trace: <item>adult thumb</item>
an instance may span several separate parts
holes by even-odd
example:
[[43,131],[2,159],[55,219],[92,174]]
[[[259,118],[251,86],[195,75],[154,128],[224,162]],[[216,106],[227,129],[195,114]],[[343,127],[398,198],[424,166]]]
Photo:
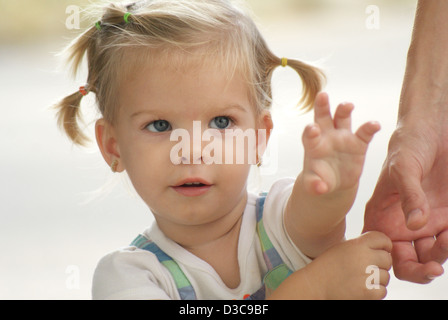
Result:
[[411,157],[407,157],[407,159],[403,161],[404,156],[393,161],[389,168],[389,174],[392,181],[399,193],[403,212],[404,212],[407,227],[411,230],[417,230],[423,227],[428,221],[430,212],[427,198],[421,184],[423,173],[419,163]]

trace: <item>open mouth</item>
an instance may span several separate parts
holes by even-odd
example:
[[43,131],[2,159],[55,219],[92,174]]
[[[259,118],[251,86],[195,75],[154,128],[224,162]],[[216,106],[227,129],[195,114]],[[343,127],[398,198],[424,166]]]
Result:
[[199,187],[206,186],[206,184],[199,182],[194,182],[190,183],[185,183],[180,186],[181,187]]
[[198,180],[200,181],[196,181],[192,179],[188,179],[187,181],[183,181],[178,184],[177,185],[172,187],[175,191],[184,196],[190,197],[194,197],[203,195],[208,192],[212,185],[204,181]]

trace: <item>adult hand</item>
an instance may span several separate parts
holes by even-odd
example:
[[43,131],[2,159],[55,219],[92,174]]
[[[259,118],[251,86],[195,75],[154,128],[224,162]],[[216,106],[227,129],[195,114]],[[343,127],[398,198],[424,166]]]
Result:
[[375,230],[383,232],[391,238],[393,242],[392,257],[395,276],[400,279],[418,283],[427,283],[443,273],[442,265],[448,257],[448,128],[445,120],[435,117],[417,117],[418,121],[410,122],[400,125],[394,133],[390,141],[389,152],[377,185],[373,195],[366,207],[364,231]]

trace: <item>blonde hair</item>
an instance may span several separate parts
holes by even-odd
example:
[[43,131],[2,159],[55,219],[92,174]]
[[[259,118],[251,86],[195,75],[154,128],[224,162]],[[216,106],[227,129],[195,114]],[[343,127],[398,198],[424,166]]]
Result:
[[[171,59],[170,63],[185,56],[202,56],[204,61],[208,61],[233,72],[241,72],[245,77],[249,85],[251,98],[258,111],[271,107],[272,98],[271,81],[274,70],[286,62],[271,52],[249,13],[229,0],[144,0],[129,4],[110,4],[105,8],[101,19],[73,41],[67,49],[69,62],[71,62],[75,75],[86,54],[87,58],[88,74],[85,90],[95,93],[98,107],[103,117],[111,123],[116,122],[117,96],[121,82],[126,80],[137,67],[158,53],[167,59]],[[81,119],[80,103],[85,93],[80,90],[68,96],[56,105],[59,124],[75,144],[84,145],[88,140],[78,124]],[[288,59],[288,66],[294,69],[302,79],[302,97],[300,102],[305,110],[312,109],[315,97],[321,89],[325,76],[321,70],[298,60]]]

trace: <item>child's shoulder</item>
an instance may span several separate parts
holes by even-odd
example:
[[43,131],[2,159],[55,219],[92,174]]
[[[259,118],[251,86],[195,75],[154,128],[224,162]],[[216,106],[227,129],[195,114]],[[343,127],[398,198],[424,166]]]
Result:
[[156,256],[133,245],[122,247],[107,254],[100,259],[95,269],[92,285],[92,294],[94,299],[124,299],[129,298],[131,299],[144,297],[148,298],[156,293],[158,294],[157,298],[160,298],[160,294],[163,293],[160,289],[160,283],[165,283],[164,279],[167,278],[166,271],[160,263]]
[[117,249],[108,253],[101,258],[98,263],[96,269],[95,274],[106,274],[110,276],[117,275],[125,270],[129,270],[133,268],[139,268],[143,265],[151,265],[157,263],[157,258],[152,255],[148,255],[145,251],[141,250],[134,245],[129,245]]

